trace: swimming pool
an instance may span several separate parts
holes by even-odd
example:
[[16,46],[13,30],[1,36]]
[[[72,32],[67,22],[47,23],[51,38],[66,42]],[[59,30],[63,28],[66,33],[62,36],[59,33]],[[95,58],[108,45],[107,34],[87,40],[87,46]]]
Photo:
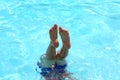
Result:
[[[36,63],[39,58],[39,56],[45,52],[50,40],[49,39],[48,31],[54,23],[56,23],[61,26],[69,30],[70,33],[72,46],[70,50],[69,55],[67,58],[68,62],[68,69],[74,76],[78,78],[78,80],[120,80],[120,1],[118,0],[82,0],[27,0],[0,0],[0,80],[39,80],[40,78],[39,74],[35,71],[36,65]],[[60,43],[61,44],[61,39],[59,37]],[[58,49],[60,49],[60,48],[61,46]]]

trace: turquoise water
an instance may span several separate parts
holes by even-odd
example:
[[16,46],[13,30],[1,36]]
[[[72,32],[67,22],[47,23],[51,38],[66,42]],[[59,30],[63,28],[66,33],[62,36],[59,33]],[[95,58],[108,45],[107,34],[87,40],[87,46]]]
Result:
[[[68,71],[69,71],[74,74],[72,75],[75,77],[79,80],[120,80],[120,1],[118,0],[0,0],[0,80],[40,80],[40,78],[39,74],[35,71],[36,65],[36,63],[39,58],[39,56],[45,52],[50,40],[49,41],[49,36],[48,31],[54,23],[56,23],[60,26],[62,26],[70,31],[71,41],[72,46],[69,52],[69,56],[67,57],[68,65]],[[60,45],[58,49],[57,48],[58,51],[61,47],[61,40],[59,36]]]

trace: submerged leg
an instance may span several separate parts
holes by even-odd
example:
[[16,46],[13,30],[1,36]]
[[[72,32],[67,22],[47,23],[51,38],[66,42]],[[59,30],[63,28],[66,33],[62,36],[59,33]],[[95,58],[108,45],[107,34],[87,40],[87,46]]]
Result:
[[60,78],[60,80],[64,79],[66,77],[68,76],[65,76],[69,74],[66,72],[67,63],[65,58],[67,57],[68,53],[69,50],[71,46],[70,41],[69,32],[66,30],[60,27],[59,30],[60,35],[62,39],[63,45],[60,51],[58,53],[57,51],[56,60],[56,69],[59,73],[58,78]]

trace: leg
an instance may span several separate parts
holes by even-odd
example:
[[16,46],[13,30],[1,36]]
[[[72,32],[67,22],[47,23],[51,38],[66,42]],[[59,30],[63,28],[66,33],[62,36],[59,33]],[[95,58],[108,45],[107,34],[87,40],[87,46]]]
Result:
[[42,66],[45,67],[49,68],[53,66],[51,65],[54,64],[55,60],[56,51],[56,47],[58,47],[58,43],[57,36],[58,38],[57,34],[58,35],[57,25],[56,24],[49,30],[50,38],[51,40],[45,55],[41,56],[40,60],[41,59]]
[[49,60],[53,60],[55,55],[56,55],[56,49],[53,45],[51,41],[47,49],[46,54],[46,55]]
[[58,60],[62,60],[68,55],[68,51],[71,46],[70,41],[69,32],[61,27],[59,28],[59,32],[60,34],[62,39],[63,45],[62,49],[57,53],[56,57]]
[[69,32],[66,30],[60,27],[59,30],[60,35],[62,39],[63,45],[60,51],[58,53],[57,51],[56,60],[56,67],[57,71],[61,74],[58,76],[64,76],[62,75],[66,76],[64,75],[69,75],[69,72],[68,74],[66,70],[67,64],[65,57],[66,58],[68,54],[68,52],[71,46],[70,41]]
[[46,54],[49,60],[50,58],[50,60],[54,59],[54,58],[56,54],[56,47],[58,47],[58,41],[57,37],[58,39],[58,34],[57,25],[55,24],[50,30],[49,32],[51,41],[46,52]]
[[61,60],[67,57],[68,53],[69,50],[65,48],[64,44],[60,51],[57,52],[57,56],[56,54],[58,60]]

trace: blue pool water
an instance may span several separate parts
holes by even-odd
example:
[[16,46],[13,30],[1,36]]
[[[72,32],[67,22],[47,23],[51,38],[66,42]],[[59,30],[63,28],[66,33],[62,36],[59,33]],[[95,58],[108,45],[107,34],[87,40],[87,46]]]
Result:
[[[70,31],[71,41],[72,46],[69,52],[69,56],[67,57],[68,65],[68,71],[69,71],[74,74],[72,75],[75,77],[79,80],[120,80],[120,1],[118,0],[0,0],[0,80],[40,80],[40,75],[35,71],[36,65],[37,60],[39,60],[39,56],[45,52],[50,40],[49,41],[49,36],[48,31],[54,23],[56,23],[60,26],[62,26]],[[58,49],[57,48],[58,51],[61,47],[61,40],[59,36],[60,45]]]

